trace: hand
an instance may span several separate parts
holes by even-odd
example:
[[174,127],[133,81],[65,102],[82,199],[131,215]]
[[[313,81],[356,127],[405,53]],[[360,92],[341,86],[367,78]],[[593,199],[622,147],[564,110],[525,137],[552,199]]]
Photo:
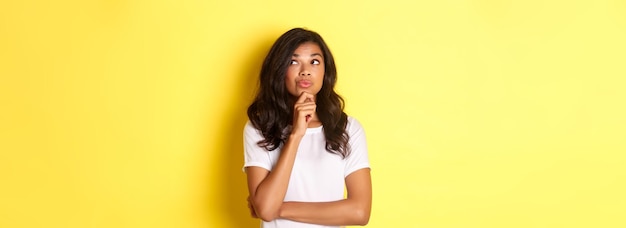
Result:
[[250,213],[252,218],[258,218],[258,217],[254,208],[252,205],[251,200],[249,195],[247,199],[248,205],[248,209],[249,207]]
[[315,97],[311,94],[306,92],[302,92],[302,93],[294,105],[293,118],[293,125],[292,134],[304,135],[308,126],[308,124],[312,118],[315,113],[316,109],[316,104],[314,101]]

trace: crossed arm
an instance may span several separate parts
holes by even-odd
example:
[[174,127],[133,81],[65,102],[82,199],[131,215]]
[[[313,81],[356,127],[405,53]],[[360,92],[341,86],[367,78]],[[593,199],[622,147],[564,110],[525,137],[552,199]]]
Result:
[[257,167],[246,167],[247,178],[249,191],[249,200],[252,217],[258,217],[265,221],[271,221],[279,218],[308,223],[324,225],[364,225],[368,223],[370,215],[372,199],[372,189],[370,172],[369,168],[360,169],[349,174],[345,179],[347,194],[347,199],[330,202],[283,202],[285,197],[298,146],[302,136],[293,135],[286,141],[276,164],[271,172],[263,168]]
[[[369,168],[363,168],[352,173],[346,177],[346,186],[348,195],[346,199],[330,202],[283,202],[284,194],[275,194],[282,193],[281,189],[275,189],[276,192],[264,192],[264,190],[270,190],[268,186],[272,186],[271,182],[277,182],[274,186],[282,184],[280,181],[276,181],[280,173],[274,176],[278,170],[271,172],[259,167],[247,167],[246,171],[248,175],[248,183],[250,194],[250,200],[252,215],[257,216],[266,221],[270,221],[279,218],[301,222],[325,225],[364,225],[368,223],[370,215],[372,195],[370,171]],[[287,181],[284,187],[285,193],[289,177],[290,176],[286,176]]]

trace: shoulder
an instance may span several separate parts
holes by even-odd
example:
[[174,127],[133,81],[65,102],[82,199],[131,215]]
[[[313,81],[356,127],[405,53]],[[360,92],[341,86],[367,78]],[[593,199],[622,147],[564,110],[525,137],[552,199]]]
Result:
[[346,131],[351,132],[363,131],[363,127],[359,121],[355,118],[351,116],[348,116],[347,119]]
[[253,125],[251,121],[249,120],[247,120],[245,125],[244,128],[244,129],[248,129],[253,128],[251,129],[256,129]]
[[258,137],[262,135],[260,131],[253,125],[251,121],[248,120],[245,125],[244,128],[244,136],[247,137]]
[[248,120],[245,125],[244,128],[244,132],[253,131],[257,131],[259,130],[255,128],[250,120]]

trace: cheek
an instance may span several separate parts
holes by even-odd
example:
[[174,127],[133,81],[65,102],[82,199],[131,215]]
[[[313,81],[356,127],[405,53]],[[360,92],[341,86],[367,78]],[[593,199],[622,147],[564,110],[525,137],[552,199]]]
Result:
[[325,77],[325,71],[323,67],[318,73],[317,76],[318,74],[318,80],[319,82],[323,82]]
[[288,86],[289,85],[293,83],[295,79],[292,72],[288,71],[287,72],[285,76],[285,82]]
[[286,80],[295,80],[295,78],[297,75],[297,69],[294,67],[289,67],[288,69],[287,67],[286,76]]

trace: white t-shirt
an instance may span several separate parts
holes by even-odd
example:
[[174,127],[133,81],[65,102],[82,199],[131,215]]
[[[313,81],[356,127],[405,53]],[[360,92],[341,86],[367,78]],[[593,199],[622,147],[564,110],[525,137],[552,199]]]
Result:
[[[299,145],[284,201],[313,202],[326,202],[344,199],[345,177],[357,170],[364,168],[369,168],[369,164],[365,134],[361,124],[354,118],[348,116],[347,132],[350,136],[349,143],[352,152],[344,159],[339,155],[329,153],[325,148],[326,143],[322,126],[315,128],[308,128]],[[244,167],[257,166],[271,171],[280,156],[281,147],[269,152],[258,146],[257,142],[263,139],[261,133],[249,121],[244,128],[244,142],[245,162]],[[262,228],[309,228],[330,227],[281,219],[277,219],[269,222],[262,222]]]

